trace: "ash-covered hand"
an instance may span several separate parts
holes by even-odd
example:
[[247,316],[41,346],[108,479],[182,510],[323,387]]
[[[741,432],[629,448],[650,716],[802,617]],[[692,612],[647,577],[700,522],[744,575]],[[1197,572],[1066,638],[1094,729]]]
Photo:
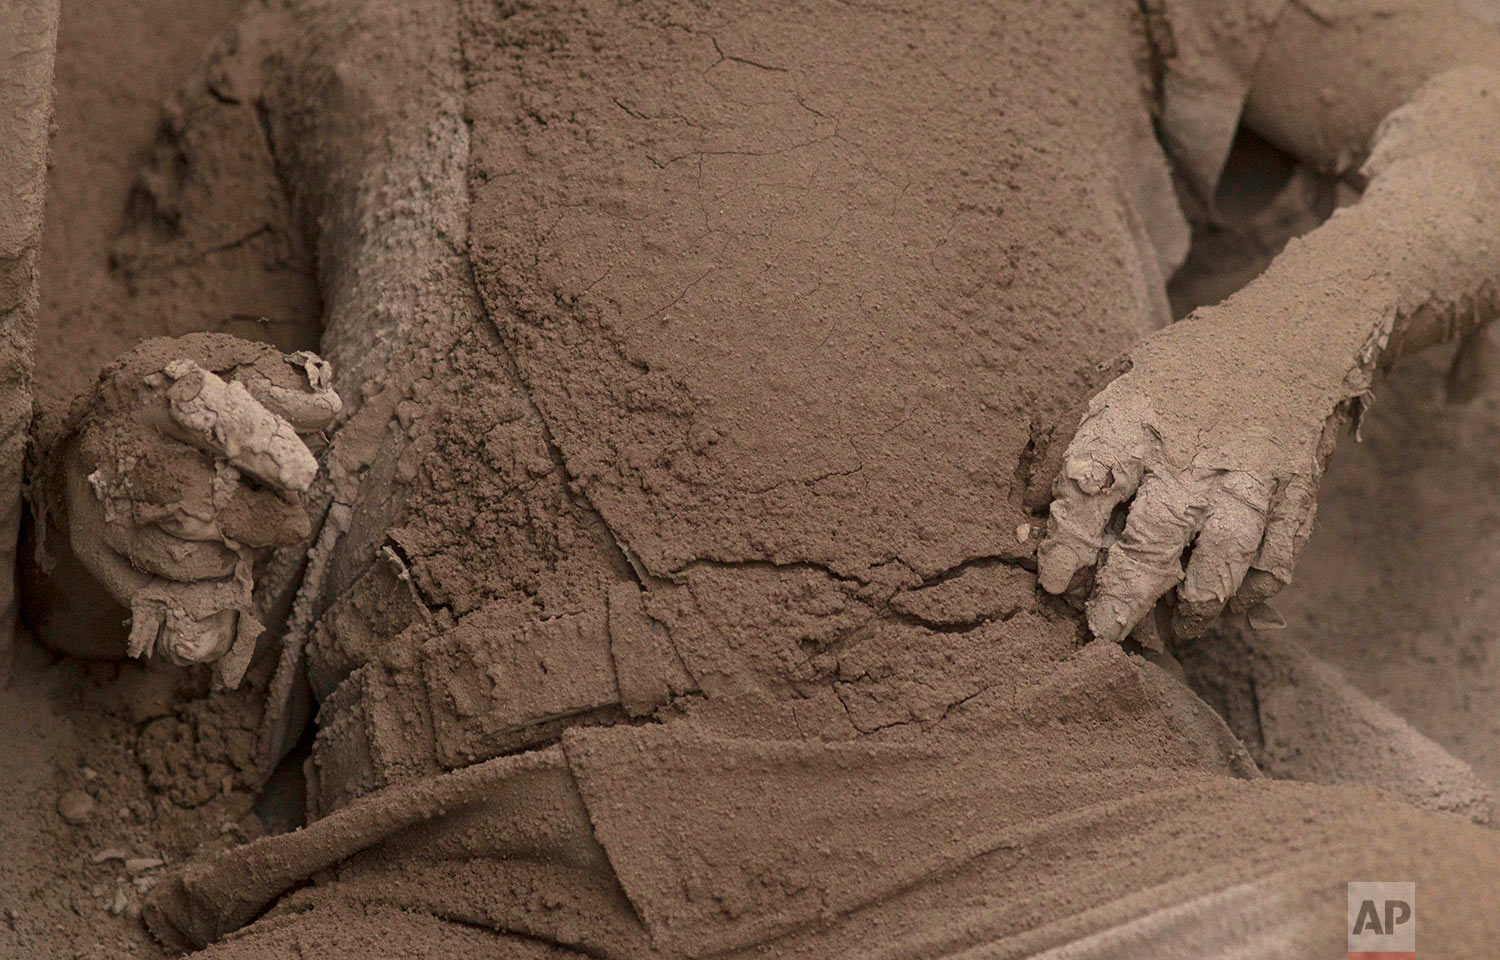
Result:
[[1098,565],[1086,610],[1090,631],[1100,639],[1121,640],[1175,588],[1174,634],[1198,636],[1232,599],[1239,608],[1252,608],[1286,585],[1313,525],[1317,484],[1351,400],[1363,394],[1360,376],[1350,374],[1353,361],[1325,363],[1311,344],[1302,358],[1247,330],[1216,320],[1209,311],[1158,333],[1135,349],[1132,368],[1095,396],[1069,447],[1054,486],[1047,535],[1037,554],[1042,587],[1053,594],[1066,592],[1079,572]]
[[69,546],[88,571],[132,613],[128,653],[142,658],[157,650],[175,664],[215,663],[218,682],[235,686],[247,665],[261,627],[252,611],[253,563],[258,552],[304,540],[310,532],[304,499],[319,466],[303,438],[328,426],[341,410],[328,365],[310,352],[286,356],[268,346],[222,335],[200,334],[145,342],[107,367],[92,394],[76,404],[52,468],[52,507],[64,520]]

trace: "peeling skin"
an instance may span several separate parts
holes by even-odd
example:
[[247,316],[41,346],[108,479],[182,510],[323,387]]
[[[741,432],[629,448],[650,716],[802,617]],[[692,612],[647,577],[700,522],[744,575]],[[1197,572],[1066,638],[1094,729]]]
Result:
[[332,366],[314,353],[303,351],[288,357],[288,364],[301,370],[312,392],[301,387],[290,387],[271,381],[253,368],[239,375],[239,381],[249,394],[292,426],[298,434],[314,433],[337,420],[343,411],[341,399],[333,388]]

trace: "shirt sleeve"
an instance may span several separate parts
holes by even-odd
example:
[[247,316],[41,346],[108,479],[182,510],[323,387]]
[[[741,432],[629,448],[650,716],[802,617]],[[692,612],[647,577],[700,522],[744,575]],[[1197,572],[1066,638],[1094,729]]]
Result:
[[1160,73],[1161,134],[1168,152],[1193,191],[1206,203],[1211,198],[1231,148],[1256,67],[1276,21],[1290,0],[1146,0],[1145,6],[1152,11],[1153,41]]

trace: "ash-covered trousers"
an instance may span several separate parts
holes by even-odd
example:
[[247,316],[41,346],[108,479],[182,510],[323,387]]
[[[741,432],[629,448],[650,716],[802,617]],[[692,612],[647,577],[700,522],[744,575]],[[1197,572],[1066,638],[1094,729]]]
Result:
[[153,929],[214,960],[289,956],[358,957],[865,958],[1195,958],[1339,956],[1346,949],[1349,883],[1415,883],[1417,940],[1431,956],[1489,956],[1500,933],[1500,834],[1453,816],[1422,811],[1373,790],[1229,776],[1197,763],[1136,685],[1127,657],[1111,645],[1095,645],[1047,689],[1014,697],[1006,690],[973,699],[960,727],[901,742],[764,740],[709,734],[684,723],[571,728],[556,746],[498,758],[437,777],[405,780],[352,803],[294,833],[265,838],[165,880],[149,896],[145,913]]

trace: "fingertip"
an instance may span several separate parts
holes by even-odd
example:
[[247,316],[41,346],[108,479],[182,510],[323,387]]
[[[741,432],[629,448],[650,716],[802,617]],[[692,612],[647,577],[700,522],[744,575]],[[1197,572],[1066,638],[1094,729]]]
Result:
[[1117,642],[1135,625],[1129,614],[1128,605],[1121,603],[1119,599],[1106,593],[1099,593],[1089,600],[1086,606],[1086,618],[1090,632],[1096,639]]
[[288,444],[288,455],[285,461],[278,464],[281,469],[281,485],[284,489],[298,493],[305,493],[310,489],[318,471],[318,462],[299,440],[295,446]]
[[1200,537],[1186,571],[1184,579],[1177,589],[1177,600],[1172,618],[1174,635],[1186,639],[1194,639],[1203,635],[1244,581],[1250,557],[1254,551],[1254,546],[1236,553],[1221,539],[1205,539]]
[[232,642],[236,612],[229,610],[215,613],[201,620],[194,620],[187,617],[171,617],[163,628],[159,646],[170,662],[178,666],[212,663],[225,653]]
[[1223,612],[1226,601],[1221,599],[1214,599],[1193,601],[1179,599],[1173,611],[1172,625],[1173,635],[1183,639],[1196,639],[1206,634],[1209,625]]
[[1077,549],[1050,536],[1039,545],[1037,557],[1038,567],[1038,579],[1043,590],[1050,594],[1058,595],[1067,591],[1076,572],[1093,558],[1083,558]]
[[1268,600],[1286,586],[1289,581],[1271,571],[1260,569],[1250,569],[1246,575],[1234,599],[1236,606],[1247,610]]

